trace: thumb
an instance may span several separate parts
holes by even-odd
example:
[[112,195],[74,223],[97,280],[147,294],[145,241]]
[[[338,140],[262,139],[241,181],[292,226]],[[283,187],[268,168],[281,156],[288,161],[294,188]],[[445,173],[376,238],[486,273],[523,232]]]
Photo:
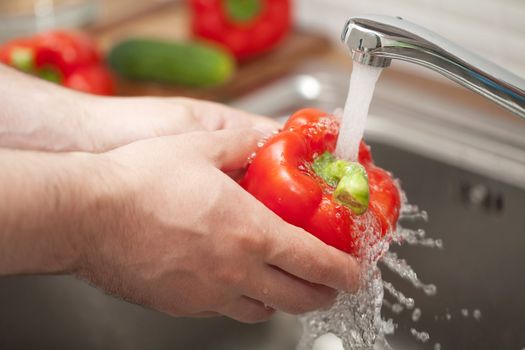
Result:
[[206,133],[202,144],[198,146],[204,155],[215,164],[215,166],[225,172],[234,171],[245,167],[248,159],[257,149],[257,146],[264,142],[267,138],[271,136],[274,130],[273,128],[258,128],[228,129]]

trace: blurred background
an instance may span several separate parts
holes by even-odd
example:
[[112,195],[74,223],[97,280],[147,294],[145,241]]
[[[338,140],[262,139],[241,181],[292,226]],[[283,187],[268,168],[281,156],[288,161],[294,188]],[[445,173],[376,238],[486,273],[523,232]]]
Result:
[[[252,88],[281,75],[303,63],[322,56],[330,56],[344,65],[351,66],[346,50],[339,42],[340,32],[346,19],[359,14],[383,14],[400,16],[432,30],[462,46],[492,61],[521,76],[525,76],[525,42],[522,38],[525,33],[525,3],[519,0],[464,0],[460,2],[449,0],[376,0],[368,1],[346,0],[294,0],[292,7],[293,26],[289,34],[266,54],[241,64],[235,77],[217,91],[181,91],[168,86],[139,86],[120,82],[116,93],[126,95],[154,94],[159,95],[181,94],[220,100],[230,100]],[[121,40],[131,37],[161,38],[176,41],[187,41],[196,36],[192,28],[192,12],[185,0],[152,0],[148,1],[108,0],[1,0],[0,5],[0,42],[58,28],[80,28],[94,38],[101,49],[106,53]],[[392,70],[405,70],[413,75],[445,84],[449,83],[437,75],[419,67],[396,62]]]

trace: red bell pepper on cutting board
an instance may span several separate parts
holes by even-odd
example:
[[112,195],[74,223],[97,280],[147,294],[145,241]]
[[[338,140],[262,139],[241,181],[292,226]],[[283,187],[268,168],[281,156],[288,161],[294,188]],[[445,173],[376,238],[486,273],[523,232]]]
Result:
[[32,37],[14,40],[0,46],[0,61],[26,72],[77,90],[102,95],[112,95],[114,91],[113,81],[109,72],[101,60],[101,56],[94,42],[87,36],[81,33],[56,30],[49,32],[40,33]]
[[291,28],[291,0],[189,0],[194,14],[192,25],[194,35],[201,38],[215,41],[229,48],[238,59],[245,59],[268,51],[278,44]]

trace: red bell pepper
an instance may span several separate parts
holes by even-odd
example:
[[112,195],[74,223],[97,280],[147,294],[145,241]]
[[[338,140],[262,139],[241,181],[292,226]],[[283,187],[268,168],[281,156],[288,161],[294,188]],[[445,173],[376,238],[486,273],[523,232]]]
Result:
[[38,34],[33,37],[15,40],[7,43],[0,47],[0,61],[23,71],[74,89],[101,95],[112,95],[114,91],[113,81],[109,72],[101,60],[101,56],[94,42],[87,36],[80,33],[61,31],[53,31]]
[[358,161],[354,163],[337,159],[331,154],[335,150],[339,129],[339,121],[333,116],[314,109],[303,109],[294,114],[285,125],[283,131],[271,138],[255,155],[241,183],[244,188],[287,222],[303,228],[326,243],[355,256],[360,255],[363,244],[373,244],[396,228],[400,206],[400,193],[389,173],[374,165],[369,148],[365,143],[361,142]]
[[101,56],[94,41],[88,36],[78,32],[70,32],[58,31],[46,32],[38,34],[33,38],[37,49],[35,60],[36,67],[42,67],[50,65],[57,69],[66,77],[79,68],[101,63]]
[[111,75],[108,69],[104,65],[98,64],[77,68],[73,72],[66,76],[63,82],[63,86],[87,93],[99,95],[114,95],[114,83]]
[[268,51],[281,41],[291,26],[291,0],[189,0],[193,11],[193,33],[198,37],[221,43],[231,50],[238,59],[245,59]]

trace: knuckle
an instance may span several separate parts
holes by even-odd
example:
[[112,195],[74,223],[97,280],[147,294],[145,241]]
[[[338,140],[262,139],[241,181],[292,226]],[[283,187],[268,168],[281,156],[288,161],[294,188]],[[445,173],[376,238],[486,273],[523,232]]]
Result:
[[246,271],[240,266],[233,268],[224,268],[220,269],[217,273],[217,277],[220,283],[224,285],[238,285],[246,279]]
[[239,234],[238,238],[238,242],[239,248],[243,251],[254,253],[264,253],[267,249],[268,244],[265,236],[259,232],[251,231],[250,232],[244,231]]
[[[226,158],[228,152],[227,151],[225,147],[214,147],[213,149],[209,150],[208,151],[210,160],[216,163],[220,162],[221,160]],[[224,144],[224,142],[221,137],[215,136],[214,140],[210,140],[213,144],[220,145]]]
[[340,266],[334,265],[332,260],[328,254],[322,254],[320,253],[316,255],[310,255],[305,266],[306,271],[311,275],[314,280],[313,282],[325,282],[331,279],[336,271],[342,267]]

